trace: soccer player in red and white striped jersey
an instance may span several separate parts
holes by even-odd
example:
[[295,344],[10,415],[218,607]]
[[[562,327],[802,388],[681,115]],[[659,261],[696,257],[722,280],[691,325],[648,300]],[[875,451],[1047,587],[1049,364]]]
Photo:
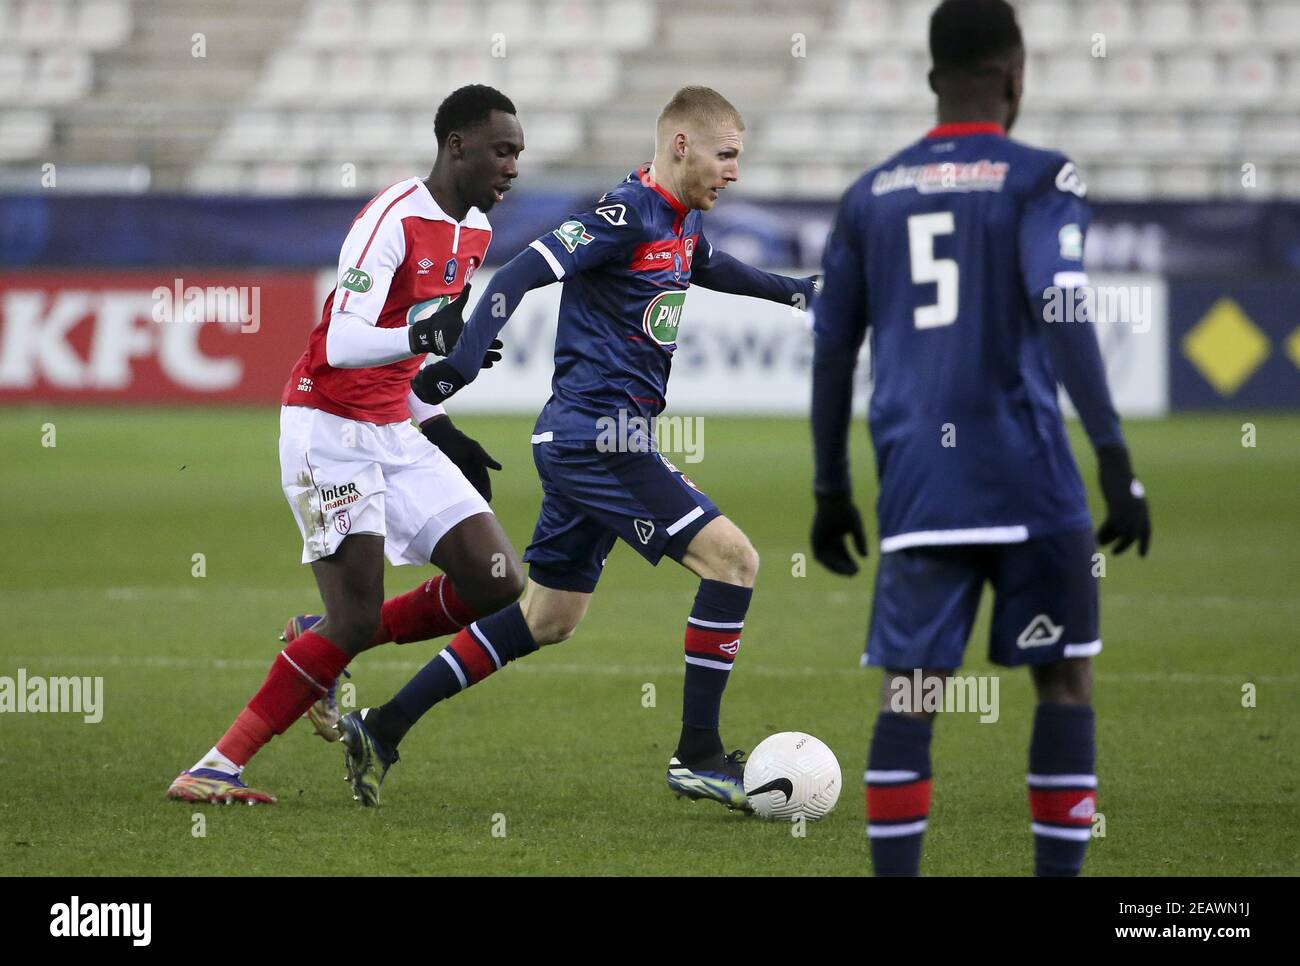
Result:
[[[410,381],[430,354],[447,355],[463,328],[462,314],[471,276],[482,263],[492,235],[485,213],[509,191],[525,144],[512,101],[490,87],[474,85],[456,90],[441,105],[434,120],[439,152],[428,179],[411,178],[385,189],[361,210],[341,247],[337,282],[282,394],[280,453],[283,488],[303,536],[302,562],[311,564],[324,604],[324,618],[295,617],[265,682],[213,748],[173,782],[167,796],[187,801],[270,803],[274,797],[243,784],[241,770],[258,750],[309,710],[322,736],[338,737],[331,697],[336,679],[355,655],[380,643],[424,640],[450,633],[515,601],[524,586],[520,560],[487,503],[490,493],[487,470],[500,468],[477,443],[457,430],[439,406],[428,406],[410,393]],[[383,558],[394,564],[435,565],[444,572],[403,595],[384,601]],[[499,359],[499,342],[484,359],[484,367]]]

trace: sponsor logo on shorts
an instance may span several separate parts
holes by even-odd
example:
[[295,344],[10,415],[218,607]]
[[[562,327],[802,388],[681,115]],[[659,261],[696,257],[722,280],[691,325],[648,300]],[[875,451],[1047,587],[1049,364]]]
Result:
[[337,486],[320,488],[320,493],[322,504],[322,509],[327,512],[347,506],[358,501],[362,495],[354,482]]
[[350,515],[348,511],[344,511],[335,518],[334,526],[339,533],[345,535],[350,531],[351,527]]
[[636,533],[643,545],[647,545],[656,530],[653,521],[637,519],[634,522]]
[[1059,641],[1063,633],[1063,626],[1054,624],[1046,614],[1039,614],[1034,617],[1017,638],[1017,646],[1022,649],[1054,645]]

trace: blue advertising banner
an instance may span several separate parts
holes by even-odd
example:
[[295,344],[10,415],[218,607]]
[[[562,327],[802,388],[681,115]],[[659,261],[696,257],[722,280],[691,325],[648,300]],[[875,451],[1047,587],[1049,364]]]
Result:
[[[341,242],[366,197],[134,196],[61,195],[52,191],[44,195],[0,196],[0,268],[282,267],[311,269],[335,264]],[[1184,274],[1300,272],[1300,202],[1173,203],[1096,203],[1084,258],[1089,270]],[[810,269],[818,265],[836,205],[829,201],[763,201],[746,199],[741,186],[738,199],[729,199],[707,217],[709,240],[738,257],[760,266]],[[496,234],[485,263],[498,266],[574,212],[588,207],[622,176],[616,173],[589,192],[516,190],[490,214]]]
[[1293,408],[1300,407],[1300,279],[1292,276],[1275,280],[1205,280],[1171,279],[1168,286],[1169,364],[1170,403],[1174,409]]

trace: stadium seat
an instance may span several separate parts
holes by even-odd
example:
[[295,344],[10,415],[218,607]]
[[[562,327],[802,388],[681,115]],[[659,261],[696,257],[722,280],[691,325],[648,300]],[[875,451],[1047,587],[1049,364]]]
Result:
[[811,147],[824,144],[826,137],[826,129],[821,116],[817,112],[804,111],[769,115],[758,127],[754,150],[768,160],[791,160],[808,156]]
[[1136,37],[1142,46],[1159,51],[1183,49],[1194,40],[1196,28],[1195,10],[1190,0],[1154,0],[1139,6]]
[[27,90],[27,99],[36,104],[43,105],[67,104],[78,100],[90,89],[92,78],[92,64],[89,54],[73,51],[50,50],[42,53],[37,57],[35,74],[31,77]]
[[406,153],[409,149],[410,142],[404,135],[403,124],[396,112],[380,108],[349,113],[344,120],[343,151],[335,150],[334,155],[340,157],[347,156],[362,160],[379,160]]
[[1244,124],[1241,148],[1243,160],[1248,161],[1257,158],[1261,160],[1293,160],[1300,155],[1300,128],[1292,114],[1275,114],[1263,113],[1252,118]]
[[859,50],[874,50],[892,46],[896,33],[893,28],[893,10],[888,0],[850,0],[839,5],[839,15],[833,19],[831,32],[836,44]]
[[1214,113],[1192,117],[1188,123],[1188,149],[1189,155],[1211,161],[1221,161],[1239,158],[1243,127],[1242,115],[1235,113]]
[[1129,118],[1126,124],[1126,144],[1130,150],[1144,158],[1183,159],[1187,151],[1188,139],[1185,122],[1181,111],[1164,111],[1159,113],[1142,114]]
[[497,0],[487,6],[482,34],[485,43],[493,43],[497,33],[503,36],[507,58],[532,46],[530,42],[538,28],[536,7],[527,0]]
[[1101,34],[1104,38],[1107,57],[1122,53],[1134,44],[1135,32],[1131,9],[1133,5],[1119,0],[1088,0],[1080,9],[1076,17],[1081,33],[1085,34],[1081,41],[1089,51],[1096,35]]
[[0,103],[11,104],[18,102],[24,91],[29,69],[29,56],[22,52],[0,50]]
[[1300,5],[1293,0],[1261,0],[1257,41],[1259,45],[1282,51],[1295,51],[1300,48]]
[[364,29],[365,21],[358,7],[349,0],[311,0],[306,9],[303,27],[297,41],[308,48],[324,50],[338,50],[346,47],[355,48],[360,40],[363,44],[368,37]]
[[241,189],[250,191],[256,194],[269,194],[276,195],[299,194],[311,187],[313,179],[307,169],[297,163],[276,161],[260,163],[252,166]]
[[23,0],[18,10],[16,35],[20,46],[28,48],[50,48],[66,46],[68,39],[73,33],[74,23],[72,5],[68,0]]
[[384,54],[381,59],[384,75],[382,82],[385,96],[391,103],[402,105],[430,104],[430,115],[436,107],[437,92],[443,89],[446,80],[439,55],[423,50]]
[[424,9],[411,0],[380,0],[366,11],[364,33],[367,43],[374,49],[384,51],[396,51],[420,45],[427,25],[421,15]]
[[1036,53],[1053,53],[1064,48],[1072,48],[1077,51],[1086,49],[1087,38],[1084,31],[1073,28],[1071,24],[1071,11],[1068,3],[1063,0],[1033,0],[1017,5],[1018,15],[1027,48]]
[[928,88],[925,83],[924,72],[919,69],[919,64],[906,54],[883,52],[867,57],[861,81],[849,91],[871,91],[871,103],[882,105],[899,105],[907,103],[915,103],[917,99],[928,95]]
[[84,49],[100,51],[120,47],[130,35],[132,23],[130,5],[122,0],[88,0],[80,5],[76,21],[75,38],[78,45]]
[[1155,58],[1147,53],[1121,53],[1109,53],[1106,58],[1100,60],[1102,79],[1101,92],[1104,98],[1112,104],[1123,107],[1149,104],[1157,89],[1157,70]]
[[584,52],[562,56],[558,64],[556,93],[559,104],[566,105],[570,104],[587,105],[599,103],[609,98],[614,92],[618,74],[617,60],[611,55],[592,52]]
[[488,22],[481,17],[478,4],[470,0],[436,0],[430,5],[427,26],[427,42],[438,49],[457,50],[474,41],[482,41],[485,50],[490,34],[494,32],[495,25]]
[[1268,106],[1276,101],[1278,85],[1278,75],[1276,59],[1272,54],[1252,51],[1233,55],[1227,62],[1224,92],[1230,102],[1244,106]]
[[1032,97],[1035,104],[1062,107],[1093,105],[1098,101],[1096,59],[1085,53],[1079,54],[1063,53],[1052,57],[1033,57],[1030,69],[1032,76],[1026,80],[1027,87],[1033,85],[1027,97]]
[[234,163],[211,161],[205,161],[192,168],[186,180],[186,187],[191,191],[204,194],[231,194],[247,190],[247,178],[245,166]]
[[832,50],[817,56],[796,61],[792,95],[796,101],[813,105],[835,105],[861,102],[861,97],[857,83],[858,72],[854,54]]
[[270,58],[256,87],[255,100],[267,104],[302,104],[311,103],[317,99],[323,82],[323,73],[319,59],[313,52],[298,50],[279,50]]
[[53,120],[47,112],[34,110],[0,112],[0,161],[12,161],[36,159],[49,147],[53,134]]
[[1081,114],[1061,125],[1059,148],[1080,163],[1089,158],[1107,158],[1124,148],[1128,132],[1124,121],[1118,113],[1107,111]]
[[1255,45],[1255,29],[1251,8],[1241,0],[1217,0],[1208,4],[1204,10],[1201,36],[1205,44],[1215,49],[1236,50]]
[[270,156],[278,150],[281,133],[285,126],[285,119],[273,111],[263,110],[244,110],[233,116],[213,144],[213,156],[218,160],[259,160]]
[[328,103],[343,105],[370,105],[379,95],[382,89],[379,71],[378,56],[365,50],[346,50],[327,55],[324,84],[320,91],[320,99]]
[[538,30],[534,37],[542,43],[554,49],[570,50],[599,46],[600,24],[598,14],[590,0],[555,0],[543,6]]
[[1221,99],[1223,92],[1219,60],[1214,54],[1193,51],[1167,54],[1162,77],[1161,99],[1167,103],[1189,106],[1198,106]]
[[600,31],[602,44],[618,50],[635,50],[647,47],[653,41],[656,21],[653,0],[611,0],[603,6],[604,14],[603,23]]

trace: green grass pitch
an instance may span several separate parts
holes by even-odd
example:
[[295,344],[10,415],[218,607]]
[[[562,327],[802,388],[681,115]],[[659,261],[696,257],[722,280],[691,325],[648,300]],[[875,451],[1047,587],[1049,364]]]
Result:
[[[357,809],[343,780],[342,754],[298,724],[251,764],[247,779],[281,798],[274,808],[192,807],[163,800],[168,781],[210,746],[261,682],[287,617],[318,608],[318,598],[278,482],[276,407],[252,410],[10,408],[0,412],[4,508],[0,531],[0,675],[102,675],[104,720],[93,725],[72,714],[0,714],[0,874],[865,874],[869,869],[860,780],[880,674],[859,669],[875,557],[855,580],[833,577],[812,563],[798,576],[794,555],[807,552],[811,455],[805,420],[707,418],[703,462],[681,465],[750,536],[764,560],[739,662],[724,703],[724,739],[746,749],[774,730],[806,730],[824,739],[838,755],[846,779],[838,810],[805,833],[673,798],[662,778],[679,726],[683,628],[697,580],[671,563],[651,569],[625,546],[615,549],[587,619],[573,640],[531,657],[434,711],[411,733],[377,810]],[[1152,497],[1155,538],[1151,557],[1111,557],[1102,586],[1103,654],[1096,660],[1100,793],[1106,835],[1093,841],[1085,871],[1091,875],[1298,874],[1300,696],[1300,417],[1247,414],[1128,423],[1134,462]],[[972,713],[940,717],[934,747],[935,797],[922,871],[946,875],[1027,873],[1032,853],[1024,781],[1032,695],[1025,671],[1003,673],[999,722],[982,725]],[[463,417],[459,422],[507,466],[495,476],[496,508],[518,549],[527,543],[540,496],[527,441],[532,419]],[[440,645],[427,643],[372,650],[353,665],[360,704],[385,701]],[[862,424],[854,428],[857,498],[873,526],[874,480]],[[985,674],[986,597],[966,671]],[[430,571],[402,567],[387,574],[389,593],[408,590]],[[1097,510],[1094,461],[1075,426],[1073,439]],[[1256,446],[1242,446],[1242,422],[1256,424]],[[194,554],[204,554],[206,576],[192,576]],[[1242,706],[1246,684],[1255,687],[1255,707]],[[41,445],[51,423],[56,446]]]

